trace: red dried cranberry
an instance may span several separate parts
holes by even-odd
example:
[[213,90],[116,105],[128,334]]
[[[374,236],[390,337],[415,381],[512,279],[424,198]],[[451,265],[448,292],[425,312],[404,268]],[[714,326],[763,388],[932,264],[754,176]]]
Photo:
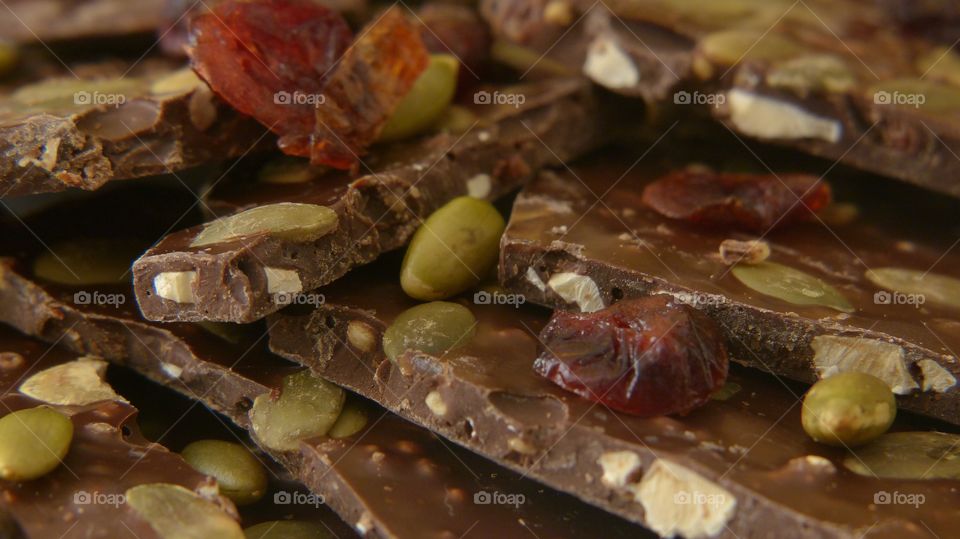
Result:
[[659,213],[669,218],[685,220],[704,225],[726,227],[761,233],[773,228],[808,218],[831,202],[831,189],[827,183],[809,174],[786,174],[778,177],[771,175],[718,173],[711,171],[685,170],[669,174],[646,186],[643,193],[643,202]]
[[[279,135],[308,140],[314,129],[314,104],[305,100],[301,103],[276,97],[285,94],[320,95],[324,84],[324,77],[352,40],[352,33],[341,15],[308,0],[256,0],[247,2],[226,1],[216,4],[211,11],[195,15],[191,21],[191,43],[187,50],[195,69],[217,94],[239,111],[253,117]],[[298,155],[308,155],[308,148],[304,147]]]
[[224,100],[241,112],[255,118],[280,136],[278,143],[284,153],[311,158],[313,163],[342,168],[355,167],[358,159],[376,139],[384,124],[426,66],[428,58],[416,25],[406,19],[399,8],[391,8],[362,31],[359,38],[351,44],[352,33],[340,15],[310,0],[226,0],[215,5],[210,12],[197,15],[191,21],[191,43],[187,50],[196,70]]
[[359,156],[375,141],[386,122],[428,64],[428,54],[420,35],[420,28],[404,15],[402,8],[392,7],[361,31],[360,36],[346,52],[330,75],[324,90],[325,101],[316,107],[316,127],[309,154],[314,164],[323,164],[339,168],[355,167]]
[[724,385],[728,370],[728,357],[719,330],[713,321],[701,312],[661,295],[631,300],[625,300],[603,310],[591,313],[556,312],[540,334],[543,350],[533,365],[536,372],[568,391],[626,413],[646,417],[687,412],[706,403],[710,395]]

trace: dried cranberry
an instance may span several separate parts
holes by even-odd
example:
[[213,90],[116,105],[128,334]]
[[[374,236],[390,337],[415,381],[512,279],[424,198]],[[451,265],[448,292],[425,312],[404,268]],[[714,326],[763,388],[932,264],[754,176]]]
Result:
[[[358,158],[379,135],[381,129],[428,63],[428,54],[420,35],[420,28],[405,17],[401,8],[392,7],[361,31],[360,36],[346,52],[330,75],[324,90],[325,101],[316,107],[316,127],[309,154],[314,164],[323,164],[339,168],[348,168],[356,166]],[[288,153],[302,154],[290,151],[281,144],[281,149]]]
[[287,154],[312,158],[313,163],[343,168],[355,167],[359,156],[375,141],[383,125],[427,64],[427,54],[416,25],[406,19],[399,8],[393,7],[369,24],[353,44],[351,30],[339,14],[308,0],[226,0],[215,5],[210,12],[197,15],[191,20],[191,43],[187,50],[197,71],[210,85],[214,91],[240,112],[252,116],[279,135],[279,147]]
[[714,322],[704,314],[684,304],[678,304],[666,296],[657,295],[618,303],[603,310],[591,313],[556,312],[541,332],[542,352],[533,365],[535,371],[564,389],[622,412],[645,417],[687,412],[707,402],[710,395],[724,385],[728,370],[728,357],[719,331]]
[[644,203],[664,216],[710,226],[726,227],[761,233],[773,228],[808,218],[831,201],[831,189],[827,183],[809,174],[787,174],[777,177],[772,175],[719,173],[700,170],[685,170],[668,174],[645,187],[643,194]]

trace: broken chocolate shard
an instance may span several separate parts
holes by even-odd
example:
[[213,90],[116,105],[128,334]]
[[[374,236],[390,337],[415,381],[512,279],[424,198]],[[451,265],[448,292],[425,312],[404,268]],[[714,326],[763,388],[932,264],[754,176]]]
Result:
[[[588,0],[524,1],[521,8],[508,1],[486,0],[481,7],[497,38],[519,47],[527,47],[539,63],[553,62],[580,73],[601,86],[624,95],[642,97],[663,109],[671,107],[681,121],[699,121],[695,112],[707,111],[736,133],[759,140],[773,142],[901,180],[954,197],[960,197],[958,116],[960,97],[960,56],[943,44],[936,25],[925,32],[903,27],[930,14],[929,6],[903,10],[893,2],[815,0],[799,5],[784,1],[716,3],[706,6],[675,0],[614,1],[597,4]],[[573,15],[560,21],[550,15],[558,3]],[[944,6],[942,22],[949,22],[956,9]]]
[[97,73],[89,78],[78,79],[67,73],[20,87],[0,100],[0,197],[59,191],[71,188],[94,190],[109,181],[169,173],[246,153],[270,138],[254,121],[236,113],[217,99],[206,85],[188,68],[163,62],[146,62],[127,75],[122,65],[104,62],[103,69],[95,70],[88,65],[83,72]]
[[19,43],[48,42],[87,39],[152,33],[163,22],[165,0],[139,0],[135,7],[125,0],[8,0],[4,5],[4,12],[0,18],[0,41]]
[[[362,431],[340,439],[323,436],[301,441],[299,451],[264,450],[364,536],[417,539],[427,534],[461,536],[469,532],[483,536],[528,537],[531,531],[541,537],[577,537],[602,527],[614,537],[634,537],[639,529],[565,495],[549,491],[486,460],[443,443],[428,432],[370,404],[369,421]],[[222,414],[244,429],[253,430],[250,412],[258,397],[280,394],[285,377],[304,370],[267,351],[263,325],[157,324],[142,319],[133,303],[130,283],[85,285],[58,284],[32,275],[32,263],[45,249],[22,228],[5,234],[4,254],[15,254],[18,258],[4,258],[0,271],[0,319],[27,333],[127,367]],[[136,215],[143,202],[161,195],[130,189],[125,207],[142,222],[103,217],[95,201],[55,209],[27,221],[48,245],[61,245],[66,241],[115,233],[118,222],[125,222],[124,229],[154,231],[165,222],[174,222],[184,208],[172,203],[166,221],[147,212]],[[120,190],[100,200],[104,207],[115,207],[124,195]],[[167,195],[164,199],[175,202],[179,197]]]
[[255,321],[291,303],[303,301],[301,294],[334,280],[352,268],[371,261],[384,252],[404,246],[424,217],[451,199],[465,194],[490,200],[520,186],[542,167],[583,153],[600,142],[601,117],[587,86],[578,80],[568,79],[489,90],[524,97],[513,104],[497,104],[482,100],[470,106],[478,118],[464,134],[443,133],[419,140],[384,147],[367,161],[371,173],[356,180],[336,171],[307,183],[280,185],[258,182],[229,186],[211,195],[211,207],[245,209],[272,204],[295,203],[329,207],[336,215],[336,227],[321,237],[285,239],[267,232],[210,245],[192,246],[204,227],[195,227],[168,235],[137,260],[133,268],[137,300],[146,319],[165,321]]
[[[137,409],[118,396],[80,404],[62,401],[70,392],[62,386],[50,388],[51,392],[60,391],[57,401],[37,400],[38,392],[25,389],[26,383],[50,369],[69,367],[91,361],[57,347],[22,336],[7,328],[0,328],[0,400],[2,415],[46,404],[70,416],[75,428],[69,451],[59,467],[36,480],[17,482],[0,480],[0,510],[9,516],[11,529],[16,529],[26,537],[118,537],[131,533],[143,538],[161,538],[160,534],[125,501],[128,490],[139,485],[162,483],[181,486],[209,504],[209,509],[223,514],[224,518],[236,519],[236,509],[230,501],[220,496],[215,480],[194,470],[178,455],[157,444],[148,442],[141,434],[136,421]],[[236,537],[242,536],[239,524],[232,525]]]
[[[289,359],[307,365],[316,373],[379,402],[404,417],[523,474],[654,530],[662,536],[719,537],[818,535],[855,538],[872,525],[877,536],[926,537],[921,520],[937,534],[953,525],[948,504],[935,508],[929,501],[948,494],[952,482],[892,481],[854,476],[842,469],[844,451],[813,443],[802,430],[798,402],[804,388],[748,369],[732,368],[728,393],[683,417],[640,418],[616,412],[564,391],[532,372],[540,344],[536,336],[549,318],[544,309],[507,303],[503,290],[497,300],[481,295],[456,299],[477,315],[476,336],[468,343],[439,357],[410,349],[394,361],[387,360],[379,346],[368,347],[355,336],[368,331],[376,344],[397,315],[417,303],[404,295],[396,279],[398,260],[384,260],[358,270],[323,290],[327,303],[314,309],[291,308],[268,317],[271,349]],[[924,493],[926,506],[875,506],[876,491]],[[897,428],[910,427],[911,419],[902,416]]]
[[[834,373],[852,370],[868,372],[883,379],[897,395],[901,408],[960,424],[960,365],[953,351],[959,350],[957,298],[935,302],[960,272],[960,256],[949,248],[955,239],[942,227],[956,211],[953,205],[914,189],[909,194],[877,178],[832,172],[833,184],[842,187],[844,200],[857,206],[860,216],[845,224],[827,223],[828,215],[774,230],[763,236],[771,251],[769,259],[754,265],[739,264],[729,268],[717,255],[718,246],[731,237],[731,232],[665,218],[643,205],[643,187],[668,171],[680,169],[686,164],[651,156],[617,182],[634,161],[623,153],[608,152],[574,169],[574,173],[544,173],[518,196],[502,243],[500,277],[505,287],[535,303],[571,309],[581,308],[585,297],[566,293],[560,280],[589,282],[601,306],[623,299],[664,293],[703,310],[719,323],[733,358],[746,365],[808,383]],[[884,200],[902,200],[908,195],[917,218],[909,225],[882,204]],[[607,193],[600,203],[591,193]]]

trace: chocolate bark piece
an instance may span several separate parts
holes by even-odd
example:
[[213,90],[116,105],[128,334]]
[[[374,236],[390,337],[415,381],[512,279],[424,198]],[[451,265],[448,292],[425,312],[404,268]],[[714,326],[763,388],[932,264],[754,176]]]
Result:
[[[302,441],[299,451],[276,451],[260,446],[364,536],[392,538],[477,534],[481,536],[527,537],[531,531],[541,537],[577,537],[602,527],[615,537],[637,536],[636,527],[561,494],[545,491],[539,486],[467,452],[446,445],[432,434],[371,405],[367,428],[351,437],[336,439],[321,437]],[[19,254],[0,263],[0,320],[25,332],[125,366],[224,415],[243,428],[252,430],[250,411],[256,397],[280,392],[284,377],[304,370],[267,351],[263,325],[203,325],[188,323],[159,324],[145,321],[137,311],[129,284],[69,286],[33,278],[32,262],[45,248],[26,231],[6,229],[3,238],[8,242],[21,241],[4,252]],[[111,216],[79,221],[71,227],[64,226],[82,213],[98,214],[101,208],[89,202],[73,209],[58,208],[26,222],[49,245],[58,245],[67,238],[89,238],[121,228],[151,232],[164,222],[143,211],[139,225]],[[164,198],[175,216],[181,209],[174,196],[130,190],[149,200]],[[103,197],[104,206],[119,207],[117,198]],[[520,507],[498,503],[505,500],[521,501]],[[144,205],[127,201],[132,213]],[[110,302],[95,298],[115,298]]]
[[[823,303],[798,304],[748,288],[718,256],[720,244],[728,238],[750,240],[749,236],[668,219],[645,206],[641,199],[644,185],[684,165],[655,157],[645,159],[618,182],[635,161],[623,153],[608,153],[574,168],[575,173],[545,173],[519,194],[501,244],[501,283],[535,303],[573,309],[586,298],[572,294],[563,281],[578,281],[605,306],[619,299],[665,293],[703,310],[718,322],[734,359],[746,365],[805,382],[848,369],[869,372],[885,380],[897,395],[901,408],[960,424],[960,389],[957,385],[960,316],[955,305],[909,302],[908,290],[885,290],[867,279],[867,271],[893,266],[955,277],[960,271],[960,255],[951,248],[955,232],[944,228],[957,210],[955,202],[873,178],[832,171],[830,176],[841,200],[860,213],[850,222],[833,221],[828,212],[807,222],[789,225],[763,235],[772,252],[768,261],[807,273],[831,286],[854,307],[852,312],[842,312]],[[897,201],[910,200],[912,222],[904,223]],[[796,294],[824,292],[795,283],[785,287]]]
[[[959,152],[960,58],[943,43],[938,29],[918,33],[900,24],[930,12],[925,7],[904,11],[870,0],[791,2],[715,2],[707,6],[683,0],[612,1],[598,5],[588,0],[525,0],[522,8],[497,0],[486,0],[483,9],[497,36],[513,44],[531,48],[532,56],[580,71],[599,84],[619,93],[656,99],[658,105],[676,104],[681,114],[697,106],[742,135],[793,147],[808,153],[907,181],[955,197],[960,197],[960,161],[953,156]],[[551,21],[550,12],[562,4],[573,14],[565,25]],[[613,21],[606,30],[591,31],[588,24],[599,16]]]
[[0,197],[59,191],[71,188],[94,190],[109,181],[168,173],[247,153],[261,143],[265,148],[273,139],[254,121],[238,114],[215,97],[210,89],[186,67],[164,62],[145,62],[129,74],[124,73],[129,67],[105,60],[101,69],[85,66],[79,80],[69,73],[23,86],[0,98]]
[[[533,373],[532,365],[541,348],[537,336],[550,314],[537,307],[507,305],[504,292],[454,299],[469,308],[478,319],[473,339],[439,357],[410,349],[394,362],[386,359],[380,346],[367,347],[356,335],[371,331],[377,344],[394,317],[417,303],[404,295],[397,281],[398,260],[384,260],[355,271],[331,287],[322,288],[327,302],[315,310],[293,307],[268,317],[271,349],[292,360],[310,366],[314,372],[384,404],[387,408],[497,462],[667,536],[794,537],[927,536],[921,521],[937,534],[953,525],[948,507],[877,507],[874,497],[878,491],[924,492],[929,501],[948,494],[955,482],[874,480],[848,473],[841,464],[846,451],[814,443],[801,429],[799,400],[805,388],[747,369],[733,368],[726,394],[683,417],[640,418],[618,413],[569,393]],[[902,418],[896,428],[918,428],[910,418]]]
[[355,180],[340,172],[305,183],[286,185],[256,183],[230,187],[212,197],[211,207],[242,209],[279,203],[296,203],[326,206],[336,213],[336,228],[318,238],[284,239],[263,232],[207,245],[191,246],[205,227],[195,227],[166,236],[134,263],[133,271],[137,300],[145,318],[172,322],[205,320],[243,322],[255,321],[297,299],[297,295],[332,281],[354,267],[372,261],[381,253],[404,246],[422,219],[454,197],[467,194],[491,200],[519,186],[540,168],[578,155],[597,145],[602,136],[598,108],[586,84],[571,78],[521,86],[492,88],[482,91],[523,97],[522,103],[500,104],[478,98],[472,109],[478,117],[474,126],[462,135],[443,133],[413,142],[386,147],[366,161],[370,174]]
[[[50,368],[75,366],[96,361],[21,335],[8,328],[0,328],[0,414],[5,415],[18,410],[43,405],[51,406],[70,417],[74,425],[74,435],[69,451],[59,467],[42,477],[29,481],[17,482],[0,480],[0,512],[9,515],[11,527],[25,537],[102,538],[120,537],[132,533],[141,538],[161,538],[159,534],[126,503],[124,497],[128,489],[144,484],[163,483],[179,485],[217,505],[232,518],[236,518],[236,509],[230,501],[220,496],[215,479],[195,471],[178,455],[143,437],[136,422],[137,410],[120,396],[91,402],[70,399],[79,395],[62,381],[56,386],[39,388],[29,382],[31,376]],[[104,381],[103,391],[112,392]],[[101,361],[99,368],[105,371],[106,363]],[[52,402],[46,399],[51,395],[57,398]]]
[[124,0],[9,0],[4,3],[4,12],[0,18],[0,40],[19,43],[46,42],[115,36],[152,32],[159,27],[163,20],[165,0],[140,0],[134,5]]

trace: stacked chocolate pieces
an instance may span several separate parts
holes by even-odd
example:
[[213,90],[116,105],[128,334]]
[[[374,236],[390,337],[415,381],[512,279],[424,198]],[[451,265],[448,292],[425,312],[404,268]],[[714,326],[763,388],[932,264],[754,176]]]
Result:
[[791,4],[750,0],[703,5],[679,0],[598,3],[556,0],[380,7],[308,0],[223,0],[206,4],[143,1],[134,17],[127,3],[100,1],[12,2],[0,19],[0,322],[0,492],[0,537],[386,537],[947,537],[956,527],[960,470],[960,228],[953,102],[958,102],[955,9],[861,0]]

